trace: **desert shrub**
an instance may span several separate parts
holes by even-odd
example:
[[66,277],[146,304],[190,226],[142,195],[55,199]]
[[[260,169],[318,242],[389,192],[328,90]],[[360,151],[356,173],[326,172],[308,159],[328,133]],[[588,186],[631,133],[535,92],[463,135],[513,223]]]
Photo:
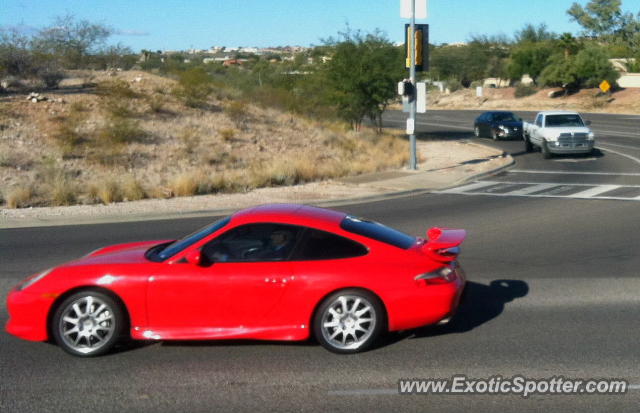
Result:
[[518,84],[515,89],[515,97],[518,98],[529,96],[533,95],[533,94],[537,93],[537,89],[533,86],[532,85]]
[[141,128],[139,122],[131,119],[116,117],[112,117],[98,132],[98,139],[102,144],[113,145],[120,145],[143,141],[147,136],[146,132]]
[[225,112],[236,126],[237,128],[241,129],[245,129],[247,122],[249,118],[248,109],[248,105],[242,101],[237,100],[229,103],[225,106]]
[[52,184],[50,188],[49,198],[52,205],[57,206],[65,206],[74,204],[76,200],[77,189],[71,180],[63,176],[59,177],[61,178],[55,180]]
[[147,197],[147,193],[142,185],[136,178],[132,176],[127,176],[123,181],[121,188],[122,194],[124,199],[131,201],[139,200],[143,199]]
[[9,190],[6,195],[6,203],[8,208],[21,208],[29,206],[33,202],[35,195],[34,189],[30,186],[18,186]]
[[191,107],[201,107],[205,105],[209,97],[213,91],[213,87],[210,76],[208,74],[203,68],[198,67],[178,73],[178,86],[173,90],[173,94],[181,100],[182,100],[185,105]]
[[101,82],[96,86],[96,91],[99,95],[104,96],[121,99],[134,99],[140,97],[140,94],[132,89],[129,83],[125,81],[120,79]]
[[149,107],[149,111],[156,114],[163,113],[165,110],[166,102],[166,98],[161,94],[157,94],[155,95],[150,95],[146,100]]
[[86,141],[86,138],[81,131],[81,126],[87,116],[82,112],[72,107],[68,116],[64,117],[60,117],[56,120],[56,124],[53,130],[52,137],[61,151],[63,158],[77,156],[81,145]]
[[219,131],[219,135],[223,141],[227,142],[231,141],[235,138],[236,134],[236,130],[231,128],[224,128],[226,129],[222,129]]
[[45,67],[38,71],[38,76],[44,83],[47,88],[54,89],[58,88],[60,83],[65,77],[63,72],[55,68]]
[[123,197],[122,190],[118,182],[114,179],[106,179],[91,185],[89,191],[89,197],[94,200],[99,201],[106,205],[114,202],[118,202],[122,201]]
[[173,178],[169,183],[169,187],[174,196],[191,196],[199,194],[203,194],[208,192],[208,180],[206,174],[201,171],[192,171],[183,173]]
[[183,150],[186,155],[190,155],[195,153],[200,143],[201,138],[200,137],[197,130],[193,128],[187,128],[179,135],[179,139],[182,144]]

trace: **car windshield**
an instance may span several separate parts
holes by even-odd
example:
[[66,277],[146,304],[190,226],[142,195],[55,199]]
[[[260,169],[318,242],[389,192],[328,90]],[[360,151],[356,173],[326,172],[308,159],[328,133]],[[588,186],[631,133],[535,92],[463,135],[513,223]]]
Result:
[[546,116],[546,127],[578,127],[585,126],[580,116],[576,114],[564,114],[562,115],[550,115]]
[[511,113],[498,113],[494,115],[494,119],[499,122],[515,122],[520,121],[518,117]]
[[155,261],[163,261],[169,258],[190,246],[212,234],[222,228],[229,223],[231,217],[226,217],[204,227],[184,237],[169,244],[163,248],[150,254],[149,258]]
[[341,228],[347,231],[398,247],[406,250],[416,243],[416,238],[397,230],[388,227],[379,223],[358,218],[351,216],[346,216],[340,224]]

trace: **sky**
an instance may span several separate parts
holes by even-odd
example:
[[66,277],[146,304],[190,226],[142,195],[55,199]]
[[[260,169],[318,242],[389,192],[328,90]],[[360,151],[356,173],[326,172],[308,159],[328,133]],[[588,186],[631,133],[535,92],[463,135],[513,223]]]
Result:
[[[27,31],[51,25],[55,17],[71,14],[77,18],[108,25],[119,33],[111,38],[110,43],[121,43],[137,51],[142,49],[165,50],[207,49],[213,46],[242,47],[259,47],[293,45],[308,46],[321,44],[323,39],[336,35],[347,26],[367,32],[380,28],[394,43],[403,41],[403,27],[407,20],[400,18],[400,0],[181,0],[0,0],[0,26],[19,27]],[[464,42],[475,34],[504,34],[510,36],[527,23],[546,23],[550,31],[579,33],[580,28],[565,12],[575,0],[428,0],[428,18],[417,22],[430,24],[430,42],[434,44]],[[640,12],[640,0],[622,0],[623,11]],[[577,0],[584,6],[588,0]]]

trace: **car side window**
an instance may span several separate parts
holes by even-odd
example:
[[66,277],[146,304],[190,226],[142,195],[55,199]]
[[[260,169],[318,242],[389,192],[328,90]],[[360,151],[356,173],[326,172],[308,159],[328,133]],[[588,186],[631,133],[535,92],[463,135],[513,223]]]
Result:
[[306,261],[311,260],[323,260],[351,258],[366,255],[369,251],[364,245],[344,237],[328,232],[310,228],[306,228],[305,234],[299,247],[292,258],[294,260]]
[[244,225],[231,229],[205,245],[202,249],[202,258],[204,263],[225,262],[250,262],[273,261],[283,261],[288,260],[301,235],[301,228],[296,226],[280,224],[262,223]]
[[542,115],[538,114],[535,121],[535,125],[539,126],[540,128],[542,125]]

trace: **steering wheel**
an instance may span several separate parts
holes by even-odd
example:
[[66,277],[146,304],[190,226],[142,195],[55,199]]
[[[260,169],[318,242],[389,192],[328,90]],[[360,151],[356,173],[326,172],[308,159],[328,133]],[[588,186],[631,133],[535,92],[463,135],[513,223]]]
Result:
[[259,247],[253,247],[248,249],[242,253],[242,258],[249,258],[259,252],[262,249]]

